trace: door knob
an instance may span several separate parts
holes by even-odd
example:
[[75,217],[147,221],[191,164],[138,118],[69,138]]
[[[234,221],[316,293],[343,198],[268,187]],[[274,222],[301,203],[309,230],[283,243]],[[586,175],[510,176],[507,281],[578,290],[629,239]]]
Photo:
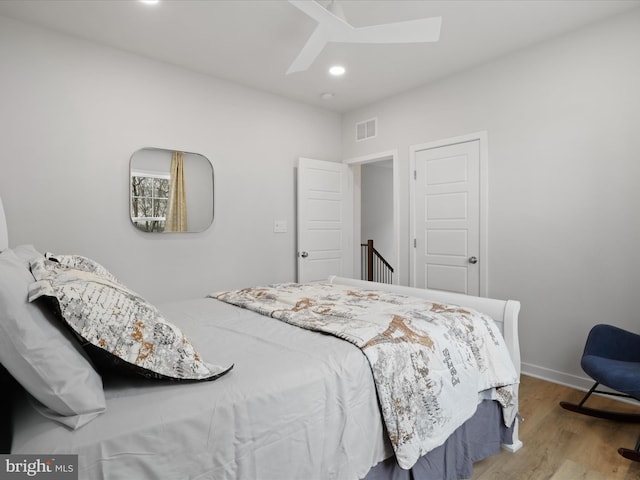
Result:
[[303,258],[307,258],[308,256],[308,252],[304,251],[303,250],[300,254],[301,257]]
[[470,264],[476,264],[478,261],[477,257],[473,256],[468,259],[468,260]]

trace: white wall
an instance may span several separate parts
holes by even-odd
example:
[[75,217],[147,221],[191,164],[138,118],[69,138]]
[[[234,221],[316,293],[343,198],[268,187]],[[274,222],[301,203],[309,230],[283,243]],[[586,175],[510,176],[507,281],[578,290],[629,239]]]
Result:
[[[88,255],[104,264],[125,283],[153,302],[198,297],[222,288],[233,288],[295,279],[294,167],[298,156],[340,161],[340,116],[331,113],[113,49],[103,47],[0,17],[0,146],[0,189],[6,210],[11,246],[31,242],[40,250]],[[129,220],[128,178],[130,155],[141,147],[157,147],[201,153],[213,162],[215,175],[215,218],[212,226],[203,233],[155,235],[138,232]],[[286,220],[290,230],[285,234],[273,234],[273,220]]]
[[362,164],[361,169],[361,240],[364,244],[368,239],[373,239],[375,248],[395,269],[398,265],[393,265],[395,258],[393,219],[393,170],[391,166],[391,161]]
[[[350,113],[343,118],[343,154],[346,159],[398,148],[402,184],[401,219],[401,283],[408,283],[409,241],[409,146],[481,131],[489,132],[489,296],[511,298],[522,301],[521,328],[523,371],[569,383],[585,385],[579,362],[587,332],[594,323],[607,322],[640,332],[640,313],[635,310],[640,289],[640,133],[640,10],[627,14],[536,46],[444,80]],[[378,118],[377,138],[359,143],[353,142],[355,122],[374,117]]]

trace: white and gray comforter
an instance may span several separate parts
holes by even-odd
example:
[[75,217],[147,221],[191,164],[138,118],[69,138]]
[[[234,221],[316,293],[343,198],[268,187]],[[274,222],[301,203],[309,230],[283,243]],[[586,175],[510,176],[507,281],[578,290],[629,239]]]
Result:
[[421,456],[443,443],[452,432],[473,415],[477,407],[479,392],[489,390],[502,406],[505,424],[509,427],[517,412],[517,374],[501,335],[492,319],[481,313],[464,308],[433,303],[420,299],[392,293],[356,289],[348,286],[322,283],[302,284],[287,283],[277,285],[216,293],[214,298],[311,330],[325,332],[344,339],[359,347],[369,360],[387,433],[394,449],[398,463],[403,468],[411,468]]

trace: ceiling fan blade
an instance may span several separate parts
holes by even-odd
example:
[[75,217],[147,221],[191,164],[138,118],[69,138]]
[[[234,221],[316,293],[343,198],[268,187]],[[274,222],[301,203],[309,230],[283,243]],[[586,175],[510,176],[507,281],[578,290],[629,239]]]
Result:
[[327,43],[327,35],[325,31],[322,27],[318,26],[309,38],[304,46],[286,72],[287,75],[298,72],[307,70],[321,52]]
[[300,52],[287,71],[286,75],[306,70],[315,60],[328,42],[365,43],[411,43],[434,42],[440,39],[441,17],[427,18],[394,23],[355,28],[348,23],[340,14],[340,5],[333,5],[337,13],[332,12],[314,0],[287,0],[291,4],[319,23],[318,25]]
[[326,28],[342,28],[346,27],[353,28],[350,24],[343,19],[333,13],[314,0],[288,0],[290,4],[297,8]]
[[344,37],[337,41],[344,41],[354,43],[411,43],[434,42],[439,40],[441,25],[441,17],[428,18],[378,25],[356,28],[351,32],[344,31]]

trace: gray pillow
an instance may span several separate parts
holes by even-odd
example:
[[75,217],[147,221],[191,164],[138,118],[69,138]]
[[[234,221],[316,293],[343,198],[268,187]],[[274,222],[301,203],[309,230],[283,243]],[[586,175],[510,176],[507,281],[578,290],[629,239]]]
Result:
[[122,284],[114,280],[112,275],[92,268],[85,268],[88,262],[82,261],[79,269],[74,261],[65,262],[69,267],[55,261],[56,255],[48,254],[50,259],[40,258],[31,263],[31,271],[36,280],[29,288],[29,301],[43,296],[51,297],[62,318],[80,338],[84,347],[98,365],[115,367],[119,370],[140,374],[147,378],[181,380],[212,380],[228,372],[232,367],[206,364],[178,327],[168,322],[156,308]]
[[20,259],[27,270],[30,270],[30,262],[42,257],[44,255],[38,251],[33,245],[29,245],[25,244],[12,248],[12,249],[16,256]]
[[33,247],[17,247],[22,259],[11,249],[4,250],[0,255],[0,362],[25,389],[44,406],[41,410],[45,415],[73,429],[79,428],[104,411],[106,407],[101,377],[97,373],[76,341],[63,325],[38,303],[28,303],[28,289],[34,279],[25,265],[27,260],[38,255]]

